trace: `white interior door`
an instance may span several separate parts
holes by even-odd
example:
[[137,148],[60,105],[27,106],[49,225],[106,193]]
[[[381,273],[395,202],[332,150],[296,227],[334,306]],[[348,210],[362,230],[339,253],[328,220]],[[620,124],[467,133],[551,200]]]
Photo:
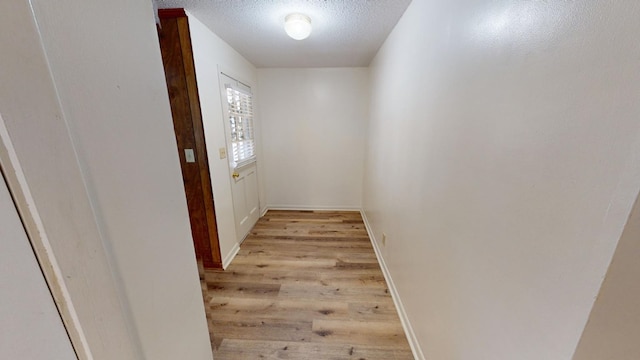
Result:
[[236,223],[236,228],[240,241],[245,238],[257,221],[259,217],[259,209],[258,192],[256,168],[256,163],[254,163],[235,169],[232,183],[234,208]]
[[239,243],[245,238],[259,218],[259,203],[256,159],[251,88],[247,85],[240,82],[220,72],[222,98],[230,173],[232,177],[231,183],[236,229]]
[[0,359],[45,359],[68,360],[77,359],[68,336],[20,219],[3,177],[0,173]]

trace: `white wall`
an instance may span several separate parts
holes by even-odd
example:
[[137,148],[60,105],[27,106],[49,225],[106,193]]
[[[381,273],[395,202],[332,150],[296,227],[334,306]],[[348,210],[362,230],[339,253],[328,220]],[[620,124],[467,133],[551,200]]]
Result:
[[640,359],[640,293],[640,288],[637,283],[640,278],[640,219],[640,197],[636,202],[619,243],[603,284],[588,321],[573,360],[599,360],[604,359],[631,360]]
[[[508,0],[485,2],[414,0],[372,63],[371,117],[364,186],[364,208],[422,350],[428,359],[533,359],[570,359],[574,351],[640,185],[640,100],[640,74],[637,70],[640,2],[527,2]],[[388,234],[386,248],[380,243],[382,231]]]
[[[3,31],[10,46],[2,54],[10,64],[3,73],[0,108],[24,172],[95,358],[211,359],[211,352],[189,223],[151,2],[118,0],[112,2],[64,0],[55,2],[31,1],[42,40],[24,35],[25,27],[33,34],[29,18],[16,20],[12,6],[3,6]],[[25,13],[29,12],[27,1],[21,1]],[[31,52],[21,53],[24,47]]]
[[361,208],[362,180],[368,109],[368,68],[291,68],[287,69],[258,69],[261,120],[263,124],[263,147],[265,167],[265,185],[268,190],[267,205],[274,208],[357,209]]
[[[252,92],[256,94],[256,70],[254,66],[211,31],[195,17],[189,14],[189,23],[204,129],[209,161],[219,238],[223,261],[226,265],[237,250],[238,242],[235,225],[232,194],[231,189],[231,174],[229,167],[228,158],[220,159],[219,154],[219,148],[227,148],[225,133],[221,96],[218,74],[220,70],[252,87]],[[264,197],[265,191],[261,175],[263,170],[260,138],[261,123],[260,114],[256,111],[255,118],[259,184],[261,201],[261,208],[265,205]],[[258,97],[254,95],[254,101],[259,101]]]

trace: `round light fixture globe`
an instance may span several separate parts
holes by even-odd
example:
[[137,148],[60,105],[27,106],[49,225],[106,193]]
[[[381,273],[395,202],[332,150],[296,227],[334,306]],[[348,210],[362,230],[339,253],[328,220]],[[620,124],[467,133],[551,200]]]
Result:
[[306,39],[310,35],[312,28],[311,23],[311,19],[307,16],[303,14],[297,13],[293,13],[285,16],[285,30],[288,35],[292,38],[296,40],[301,40]]

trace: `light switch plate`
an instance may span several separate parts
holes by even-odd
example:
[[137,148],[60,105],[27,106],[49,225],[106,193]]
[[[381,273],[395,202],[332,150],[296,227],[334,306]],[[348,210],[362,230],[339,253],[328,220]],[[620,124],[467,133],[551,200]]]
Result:
[[184,149],[185,153],[185,158],[187,163],[194,163],[195,161],[195,157],[194,150],[192,149]]
[[219,155],[220,159],[225,159],[226,157],[226,148],[219,148]]

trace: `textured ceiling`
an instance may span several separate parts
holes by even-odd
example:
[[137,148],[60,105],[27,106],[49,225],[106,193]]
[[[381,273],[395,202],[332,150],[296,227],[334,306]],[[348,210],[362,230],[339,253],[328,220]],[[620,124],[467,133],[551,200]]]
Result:
[[[154,0],[159,8],[183,8],[207,26],[257,67],[338,67],[367,66],[381,45],[404,12],[411,0]],[[307,40],[298,41],[289,38],[284,31],[283,25],[285,16],[293,12],[301,12],[311,17],[313,28],[311,35]]]

